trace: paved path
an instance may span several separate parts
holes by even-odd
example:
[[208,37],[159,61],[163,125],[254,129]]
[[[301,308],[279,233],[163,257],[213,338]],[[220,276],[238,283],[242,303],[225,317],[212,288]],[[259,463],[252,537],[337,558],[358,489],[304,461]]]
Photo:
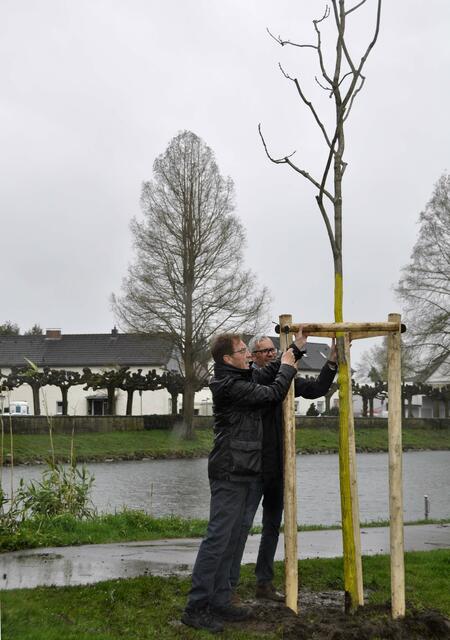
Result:
[[[200,544],[200,539],[173,539],[152,541],[34,549],[0,554],[0,589],[29,588],[45,585],[80,585],[118,578],[128,578],[143,575],[186,575],[190,573]],[[341,530],[301,532],[298,539],[299,558],[334,557],[342,555]],[[440,548],[450,548],[450,525],[430,525],[405,526],[405,550],[428,550]],[[389,528],[362,528],[361,533],[362,551],[363,555],[389,554]],[[259,534],[248,538],[243,563],[255,562],[260,538]],[[275,559],[282,560],[284,556],[284,546],[281,538]]]

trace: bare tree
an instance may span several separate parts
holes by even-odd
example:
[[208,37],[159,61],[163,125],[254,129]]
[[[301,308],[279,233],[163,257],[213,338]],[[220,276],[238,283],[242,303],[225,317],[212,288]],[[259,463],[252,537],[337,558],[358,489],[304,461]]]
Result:
[[85,384],[84,390],[87,390],[91,388],[95,391],[98,390],[106,390],[107,394],[107,415],[116,415],[116,389],[121,387],[123,383],[125,375],[128,369],[126,366],[122,367],[116,366],[115,368],[94,372],[89,368],[83,368],[83,381]]
[[[375,382],[380,381],[387,382],[388,378],[388,346],[387,339],[385,336],[380,343],[375,345],[368,350],[364,351],[358,364],[356,376],[360,381],[367,382]],[[402,381],[411,380],[415,377],[415,368],[414,370],[415,361],[414,354],[409,350],[404,347],[404,339],[402,335],[401,366],[401,377]]]
[[68,415],[68,392],[71,387],[83,384],[85,382],[84,377],[80,372],[61,369],[51,369],[48,367],[44,367],[44,371],[47,376],[47,384],[55,386],[59,388],[61,392],[62,408],[62,415]]
[[370,417],[374,417],[374,399],[385,399],[387,395],[387,386],[383,381],[379,380],[375,382],[371,385],[367,384],[359,384],[352,380],[352,394],[360,396],[363,402],[363,407],[362,416],[367,417],[368,412]]
[[48,369],[40,371],[38,367],[29,361],[29,365],[22,367],[13,367],[10,373],[5,378],[3,382],[4,388],[11,389],[19,387],[24,384],[28,384],[31,388],[33,397],[33,405],[34,415],[41,415],[40,406],[40,389],[49,384],[48,379],[49,372]]
[[[373,33],[369,43],[358,60],[352,55],[347,40],[347,23],[353,18],[352,14],[366,4],[367,0],[356,0],[350,8],[344,0],[331,0],[331,11],[328,4],[322,17],[313,21],[316,38],[313,44],[299,43],[269,34],[281,46],[296,47],[302,54],[307,48],[316,51],[320,78],[316,78],[317,85],[331,100],[333,125],[328,125],[329,117],[325,118],[307,95],[302,82],[279,65],[284,77],[293,84],[300,100],[309,111],[319,130],[325,144],[326,154],[322,175],[316,176],[293,160],[294,152],[277,159],[270,154],[260,126],[259,131],[267,156],[273,163],[287,165],[313,185],[316,191],[315,198],[328,235],[334,262],[334,314],[336,322],[343,322],[343,260],[342,249],[343,177],[347,164],[344,158],[345,146],[345,125],[357,97],[365,83],[363,68],[378,37],[381,13],[381,0],[375,0],[375,19]],[[358,598],[354,566],[355,548],[353,536],[353,518],[351,504],[350,466],[348,437],[349,397],[350,378],[347,367],[343,337],[338,337],[337,343],[339,360],[340,418],[340,445],[339,449],[342,519],[344,546],[344,577],[346,596],[346,609],[356,609]],[[334,62],[331,69],[327,64],[321,32],[322,23],[333,15],[336,36]]]
[[406,339],[408,348],[414,353],[416,371],[424,380],[439,364],[447,374],[450,370],[450,175],[443,174],[435,186],[433,194],[424,211],[420,214],[419,221],[420,225],[418,238],[412,252],[410,263],[404,267],[396,292],[403,303],[408,332]]
[[144,221],[133,220],[131,227],[136,253],[136,259],[123,283],[123,297],[113,298],[113,306],[121,322],[129,329],[140,332],[162,332],[171,336],[180,358],[180,372],[184,377],[183,417],[187,436],[192,437],[192,426],[195,386],[205,344],[215,332],[240,329],[255,332],[268,298],[266,289],[258,290],[254,276],[242,266],[245,235],[241,223],[232,213],[234,190],[232,180],[221,176],[212,151],[198,136],[189,131],[183,131],[172,139],[166,151],[154,161],[154,179],[143,184],[141,200]]
[[127,370],[124,371],[123,380],[116,386],[127,393],[126,414],[132,416],[133,400],[134,392],[138,390],[141,395],[143,391],[152,391],[161,389],[163,387],[161,383],[161,377],[157,374],[155,369],[149,370],[144,376],[142,373],[142,368],[134,372]]

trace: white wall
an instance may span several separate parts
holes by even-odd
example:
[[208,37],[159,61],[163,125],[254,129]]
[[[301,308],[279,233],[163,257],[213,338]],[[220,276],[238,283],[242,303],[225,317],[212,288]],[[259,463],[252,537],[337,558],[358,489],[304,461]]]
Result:
[[[143,391],[142,396],[142,404],[139,392],[134,392],[132,415],[158,414],[170,414],[170,395],[165,389],[156,391]],[[100,395],[105,395],[106,391],[98,390],[94,392],[92,389],[84,390],[84,385],[77,385],[70,388],[68,394],[68,415],[87,415],[87,396]],[[54,386],[46,386],[40,390],[40,397],[41,415],[57,415],[57,402],[62,400],[60,389]],[[29,385],[25,384],[20,387],[9,392],[5,391],[1,394],[5,396],[4,405],[8,407],[9,401],[23,401],[28,402],[30,415],[34,413],[32,391]],[[126,392],[116,389],[116,415],[125,415],[127,398]],[[71,367],[70,370],[82,372],[82,367]],[[102,371],[101,367],[92,367],[93,372]],[[159,374],[163,373],[162,369],[151,367]],[[139,367],[130,367],[131,372],[137,371]],[[8,374],[10,370],[4,369],[3,373]],[[147,369],[143,369],[143,373],[146,373]],[[63,369],[55,367],[53,369]]]

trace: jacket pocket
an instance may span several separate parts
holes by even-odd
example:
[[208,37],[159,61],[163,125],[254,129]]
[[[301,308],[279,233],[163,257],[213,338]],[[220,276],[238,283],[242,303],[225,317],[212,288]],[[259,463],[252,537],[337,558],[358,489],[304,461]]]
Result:
[[262,447],[262,443],[258,441],[249,441],[232,439],[230,442],[230,447],[232,463],[231,473],[238,475],[254,475],[260,473],[262,469],[261,451]]

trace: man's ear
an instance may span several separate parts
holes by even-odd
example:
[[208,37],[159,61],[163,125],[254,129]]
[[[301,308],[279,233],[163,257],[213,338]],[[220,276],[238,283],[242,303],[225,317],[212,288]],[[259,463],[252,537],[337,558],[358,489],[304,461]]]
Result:
[[223,358],[223,362],[226,364],[232,364],[232,357],[228,355],[224,355]]

